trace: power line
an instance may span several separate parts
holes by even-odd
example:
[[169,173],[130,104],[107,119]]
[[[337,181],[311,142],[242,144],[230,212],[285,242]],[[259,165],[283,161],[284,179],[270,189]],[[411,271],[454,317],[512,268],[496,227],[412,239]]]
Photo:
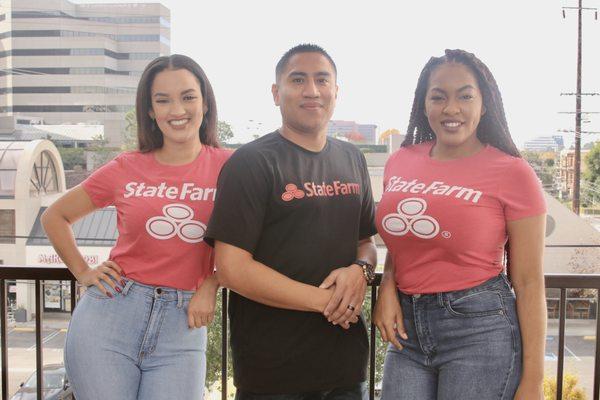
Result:
[[560,129],[556,131],[558,132],[571,133],[576,133],[576,137],[578,137],[577,133],[578,134],[600,134],[600,131],[583,131],[579,130],[579,131],[574,130]]
[[[581,111],[580,113],[585,115],[586,114],[600,114],[600,112],[587,112]],[[568,112],[564,111],[562,112],[558,112],[558,114],[576,114],[576,112]]]
[[579,93],[581,94],[575,93],[561,93],[560,96],[574,96],[578,97],[585,96],[596,96],[600,95],[600,93],[596,92],[589,92],[587,93]]

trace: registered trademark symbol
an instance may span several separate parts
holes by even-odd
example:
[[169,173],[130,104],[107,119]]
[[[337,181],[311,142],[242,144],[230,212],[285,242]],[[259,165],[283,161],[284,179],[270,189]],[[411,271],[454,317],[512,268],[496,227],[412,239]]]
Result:
[[444,231],[441,233],[443,237],[447,239],[451,237],[451,233],[447,231]]

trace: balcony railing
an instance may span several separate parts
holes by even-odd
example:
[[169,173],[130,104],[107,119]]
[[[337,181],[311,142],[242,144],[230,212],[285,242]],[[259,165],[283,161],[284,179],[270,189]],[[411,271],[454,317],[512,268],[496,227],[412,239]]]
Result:
[[[9,367],[7,337],[7,280],[30,280],[35,282],[35,323],[37,399],[42,399],[43,377],[42,327],[43,317],[43,281],[70,281],[71,291],[71,304],[75,306],[77,299],[77,286],[72,274],[64,267],[44,267],[0,266],[0,312],[1,378],[2,400],[8,400],[8,377]],[[600,274],[545,274],[546,288],[560,289],[558,313],[559,321],[557,372],[557,400],[562,400],[565,351],[565,324],[567,312],[567,289],[596,289],[596,305],[600,299]],[[600,319],[596,308],[596,326],[593,389],[593,398],[598,400],[600,392]],[[227,325],[225,322],[222,326],[221,344],[222,348],[221,371],[221,391],[223,400],[227,399],[227,370],[228,338]],[[375,374],[376,330],[371,322],[370,340],[369,396],[371,400],[375,399]],[[377,293],[377,289],[382,275],[378,275],[374,284],[371,288],[371,315],[372,315]],[[222,288],[222,321],[227,321],[227,290]]]

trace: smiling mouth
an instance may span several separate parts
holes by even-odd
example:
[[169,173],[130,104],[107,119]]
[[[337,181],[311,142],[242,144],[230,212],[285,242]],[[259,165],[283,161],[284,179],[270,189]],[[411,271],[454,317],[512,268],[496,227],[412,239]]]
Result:
[[453,129],[460,127],[463,123],[459,121],[443,121],[442,124],[443,127]]
[[186,118],[187,119],[183,119],[173,120],[169,121],[169,124],[176,127],[180,127],[183,126],[189,122],[191,120]]

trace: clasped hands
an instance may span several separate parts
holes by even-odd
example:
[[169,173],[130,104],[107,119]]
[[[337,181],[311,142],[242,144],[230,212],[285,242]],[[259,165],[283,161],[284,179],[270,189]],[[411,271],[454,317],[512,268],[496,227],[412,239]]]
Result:
[[335,269],[329,274],[318,288],[330,290],[332,293],[329,301],[323,311],[323,315],[334,325],[338,325],[345,329],[349,329],[351,323],[357,323],[365,296],[367,283],[364,277],[362,269],[359,265],[353,264],[352,265]]

